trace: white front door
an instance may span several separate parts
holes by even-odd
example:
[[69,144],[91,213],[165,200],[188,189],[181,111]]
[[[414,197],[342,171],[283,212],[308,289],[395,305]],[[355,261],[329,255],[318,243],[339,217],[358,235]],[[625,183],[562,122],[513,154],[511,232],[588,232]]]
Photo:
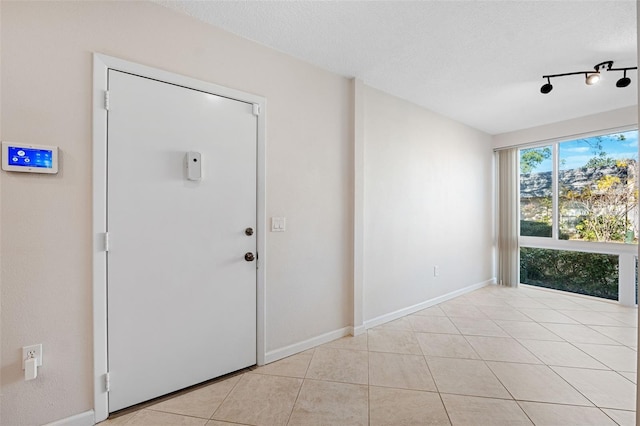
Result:
[[[109,101],[108,128],[107,228],[109,237],[107,261],[109,408],[111,412],[256,364],[256,261],[250,258],[256,255],[256,192],[257,120],[251,104],[123,72],[108,70]],[[199,153],[202,175],[199,181],[189,180],[185,165],[188,152]]]

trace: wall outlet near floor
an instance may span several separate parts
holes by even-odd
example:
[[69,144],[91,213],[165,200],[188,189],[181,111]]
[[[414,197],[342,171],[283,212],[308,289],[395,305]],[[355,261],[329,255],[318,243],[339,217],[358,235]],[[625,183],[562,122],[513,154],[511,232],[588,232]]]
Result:
[[433,267],[433,276],[435,277],[439,277],[440,273],[439,265],[438,267],[437,265]]
[[37,345],[26,346],[22,348],[22,369],[25,370],[25,361],[30,358],[36,358],[38,367],[42,366],[42,344],[35,344]]

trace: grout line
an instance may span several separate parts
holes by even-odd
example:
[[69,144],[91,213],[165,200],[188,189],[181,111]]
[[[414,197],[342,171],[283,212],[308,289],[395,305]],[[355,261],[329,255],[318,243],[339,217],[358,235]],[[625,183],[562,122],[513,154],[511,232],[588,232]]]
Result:
[[228,398],[233,392],[237,387],[247,373],[246,372],[242,374],[241,374],[236,382],[225,396],[214,412],[211,416],[209,420],[210,420],[214,419],[215,415],[220,408],[221,408]]

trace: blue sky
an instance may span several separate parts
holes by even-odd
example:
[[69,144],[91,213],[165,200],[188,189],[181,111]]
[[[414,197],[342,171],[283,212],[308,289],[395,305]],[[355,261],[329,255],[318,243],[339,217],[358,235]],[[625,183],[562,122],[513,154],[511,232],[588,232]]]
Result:
[[[584,166],[598,151],[594,147],[597,141],[596,137],[568,141],[560,143],[559,147],[561,164],[560,170],[578,168]],[[607,153],[607,157],[611,157],[615,159],[638,159],[638,132],[634,130],[626,132],[616,133],[609,135],[601,136],[602,150]],[[532,172],[540,172],[551,171],[553,159],[549,158],[536,167]],[[616,137],[624,134],[625,140],[621,141]]]

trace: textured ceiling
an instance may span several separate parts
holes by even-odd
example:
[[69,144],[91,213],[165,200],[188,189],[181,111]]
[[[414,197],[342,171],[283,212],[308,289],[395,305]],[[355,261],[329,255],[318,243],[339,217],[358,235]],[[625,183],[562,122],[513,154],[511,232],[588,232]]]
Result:
[[541,95],[542,75],[587,70],[602,61],[613,60],[616,67],[637,66],[637,47],[636,2],[632,0],[598,1],[508,1],[190,1],[152,0],[158,3],[344,76],[360,78],[366,84],[492,134],[497,134],[564,120],[637,104],[637,71],[629,72],[633,84],[623,90],[614,86],[621,73],[609,72],[597,86],[586,86],[581,76],[553,79],[554,90],[548,95]]

